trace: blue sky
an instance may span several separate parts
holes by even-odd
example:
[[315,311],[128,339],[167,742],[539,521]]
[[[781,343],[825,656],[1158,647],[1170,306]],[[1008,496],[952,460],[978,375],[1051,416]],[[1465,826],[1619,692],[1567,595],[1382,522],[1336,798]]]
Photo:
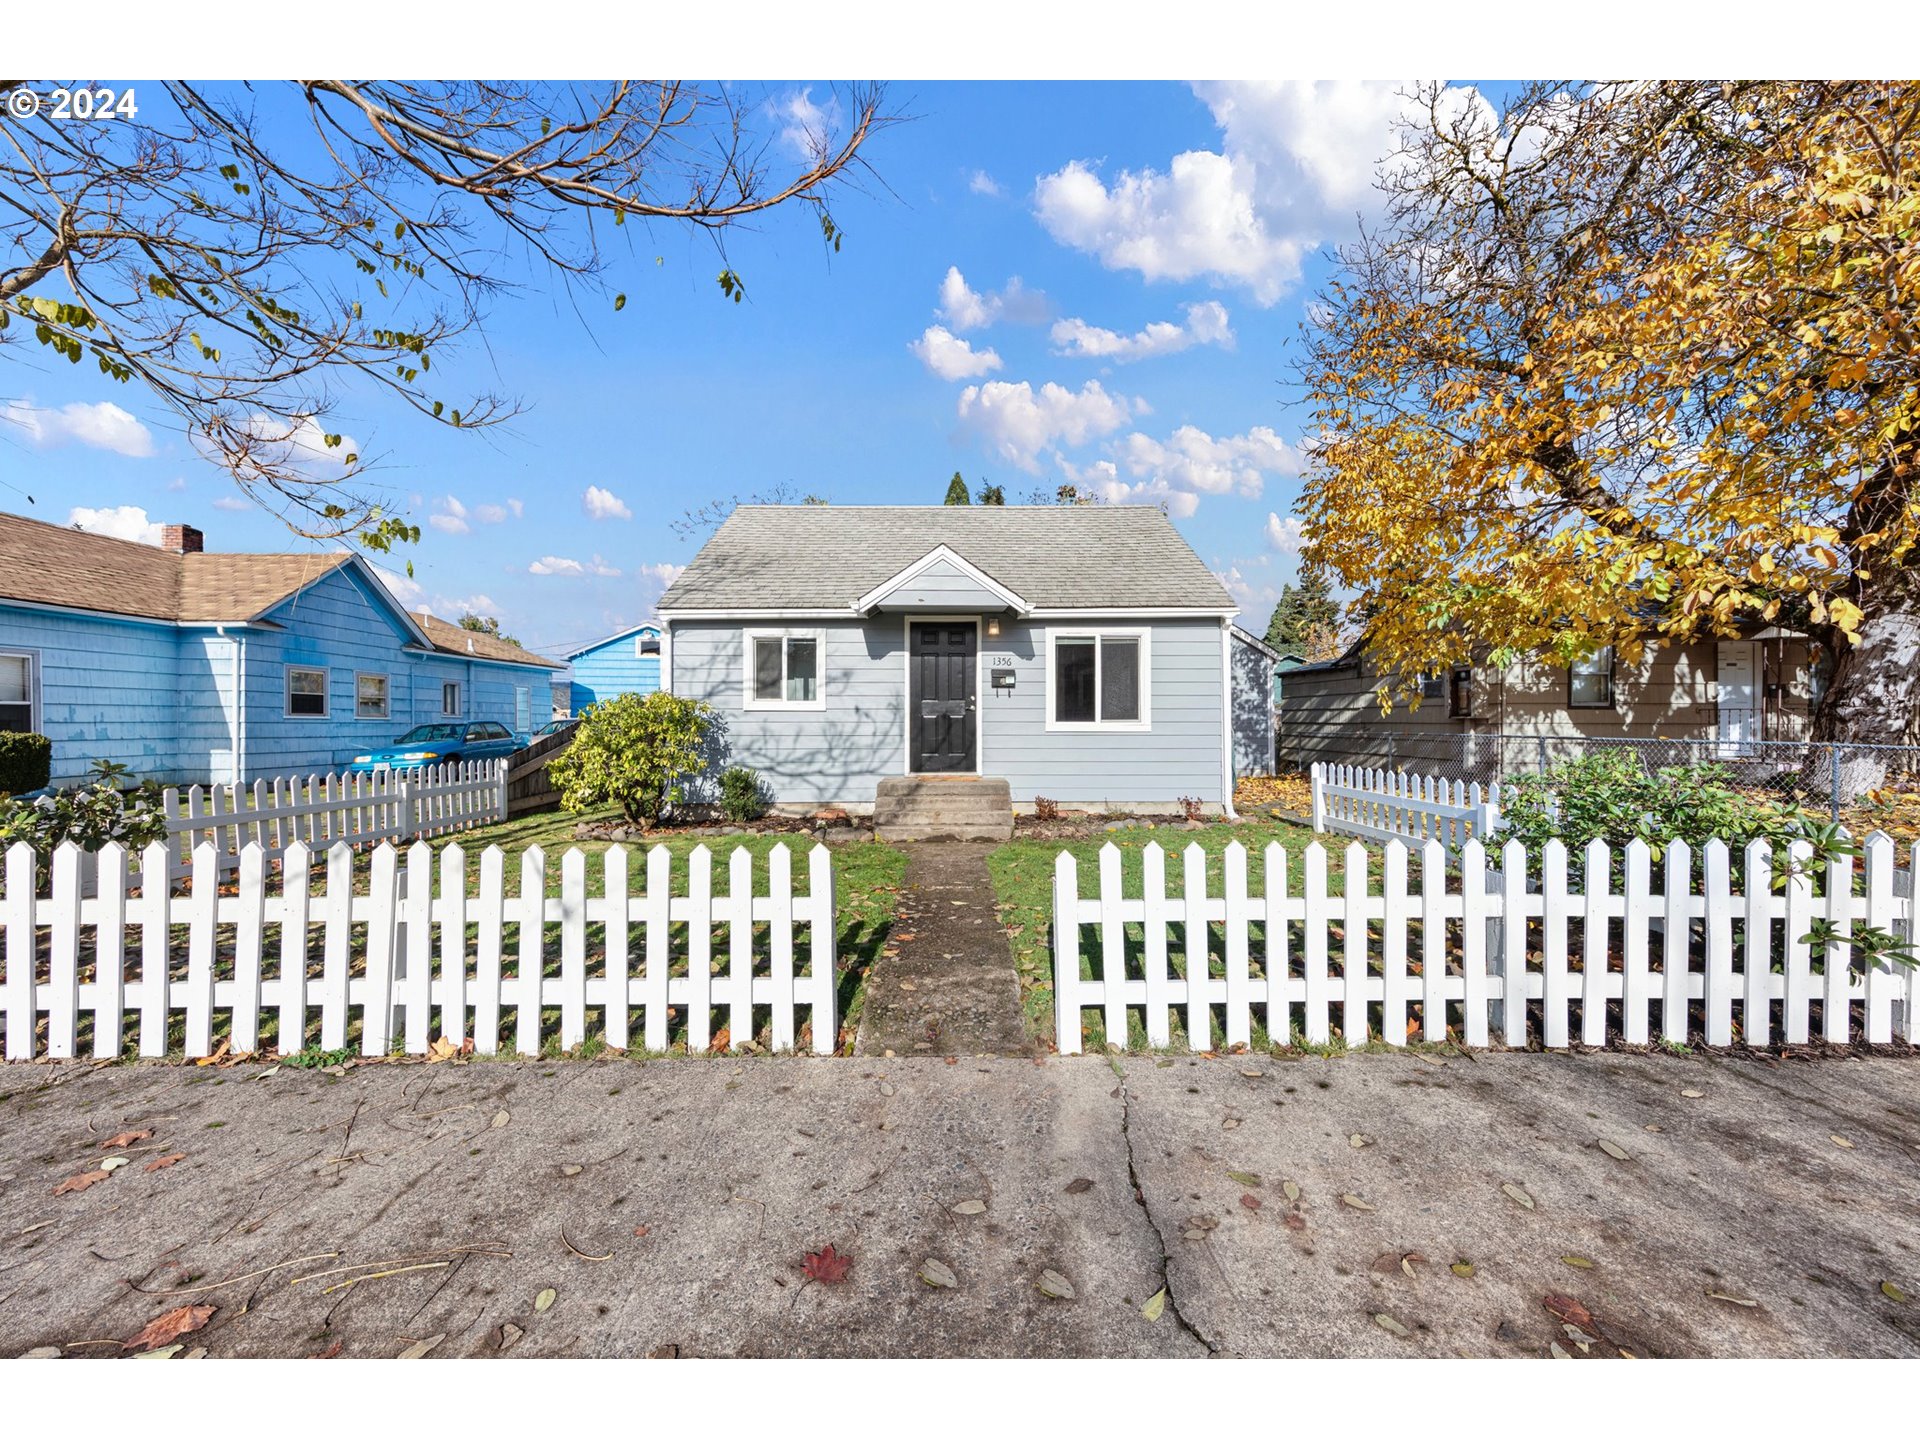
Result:
[[[535,647],[556,652],[646,618],[669,577],[699,546],[669,528],[690,505],[783,482],[842,503],[938,503],[953,472],[1005,486],[1009,500],[1074,479],[1122,501],[1165,503],[1186,537],[1243,601],[1242,623],[1261,630],[1280,584],[1294,574],[1301,414],[1286,383],[1295,334],[1329,248],[1378,204],[1368,181],[1391,136],[1395,83],[955,83],[894,86],[890,107],[914,118],[878,136],[868,154],[881,179],[836,202],[846,243],[829,256],[805,213],[775,213],[728,243],[749,298],[737,306],[720,295],[711,245],[673,230],[636,234],[607,277],[624,310],[587,296],[585,315],[539,274],[491,307],[487,336],[435,364],[472,388],[500,388],[528,410],[504,430],[459,434],[407,418],[379,396],[345,392],[334,424],[383,463],[376,478],[423,529],[401,597],[450,615],[471,604]],[[15,348],[0,373],[0,508],[137,535],[166,520],[196,524],[220,550],[290,549],[277,520],[247,505],[139,393]],[[829,85],[755,85],[768,131],[833,123]]]

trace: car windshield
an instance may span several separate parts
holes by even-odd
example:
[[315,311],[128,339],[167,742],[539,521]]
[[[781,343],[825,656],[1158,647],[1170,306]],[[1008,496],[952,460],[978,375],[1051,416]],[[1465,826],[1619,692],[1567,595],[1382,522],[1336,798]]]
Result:
[[395,743],[399,745],[417,744],[426,742],[455,740],[460,737],[460,726],[443,724],[425,724],[415,727],[404,735]]

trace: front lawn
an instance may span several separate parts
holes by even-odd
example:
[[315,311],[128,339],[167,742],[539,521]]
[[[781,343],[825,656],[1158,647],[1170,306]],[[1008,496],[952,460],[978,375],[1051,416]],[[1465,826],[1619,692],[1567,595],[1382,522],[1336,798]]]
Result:
[[[1137,897],[1142,893],[1142,855],[1148,843],[1158,843],[1166,853],[1168,895],[1179,896],[1183,885],[1184,851],[1197,843],[1206,855],[1208,894],[1223,894],[1223,851],[1236,840],[1248,849],[1249,893],[1264,893],[1264,855],[1268,844],[1278,843],[1287,854],[1289,885],[1298,891],[1304,850],[1316,838],[1310,828],[1286,821],[1269,820],[1234,824],[1214,823],[1192,831],[1177,823],[1104,832],[1084,839],[1017,839],[996,849],[988,858],[1000,916],[1010,940],[1021,985],[1023,1011],[1031,1033],[1048,1040],[1053,1037],[1052,934],[1052,888],[1056,858],[1063,850],[1076,858],[1080,895],[1091,898],[1099,894],[1098,854],[1109,841],[1120,851],[1124,893]],[[1345,837],[1327,836],[1328,891],[1344,895]],[[1178,925],[1169,927],[1170,964],[1174,973],[1183,973],[1184,942]],[[1084,1016],[1088,1049],[1105,1044],[1099,1013],[1089,1009]],[[1215,925],[1210,946],[1217,974],[1224,948],[1223,927]],[[1091,979],[1089,947],[1092,931],[1082,943],[1082,974]],[[1134,1049],[1146,1044],[1137,1015],[1131,1023],[1139,1033],[1127,1038]],[[1127,926],[1130,953],[1138,947],[1141,926]],[[1369,871],[1378,875],[1379,851],[1369,850]],[[1212,1048],[1210,1037],[1194,1049]]]

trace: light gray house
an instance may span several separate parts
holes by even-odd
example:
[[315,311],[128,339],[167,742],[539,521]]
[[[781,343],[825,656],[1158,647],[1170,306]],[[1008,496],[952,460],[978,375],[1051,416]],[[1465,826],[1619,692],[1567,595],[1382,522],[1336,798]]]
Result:
[[[741,506],[662,597],[664,689],[711,703],[721,719],[718,761],[753,767],[781,806],[839,805],[859,813],[899,795],[961,796],[955,780],[1025,810],[1043,796],[1068,807],[1161,812],[1192,796],[1213,812],[1229,810],[1237,770],[1266,770],[1271,748],[1270,653],[1232,625],[1234,600],[1156,507]],[[1262,733],[1237,733],[1236,720],[1269,727]]]

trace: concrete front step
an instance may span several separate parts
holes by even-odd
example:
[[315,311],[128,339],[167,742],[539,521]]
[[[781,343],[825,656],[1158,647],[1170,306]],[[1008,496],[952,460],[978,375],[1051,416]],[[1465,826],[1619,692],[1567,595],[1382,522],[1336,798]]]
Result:
[[877,837],[884,842],[948,838],[1004,841],[1012,837],[1013,821],[1008,781],[993,777],[945,777],[899,776],[881,780],[877,786],[873,817]]

